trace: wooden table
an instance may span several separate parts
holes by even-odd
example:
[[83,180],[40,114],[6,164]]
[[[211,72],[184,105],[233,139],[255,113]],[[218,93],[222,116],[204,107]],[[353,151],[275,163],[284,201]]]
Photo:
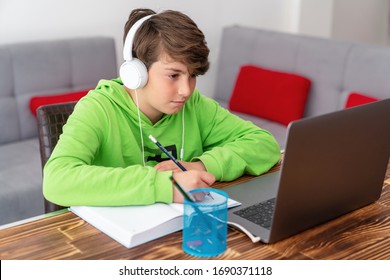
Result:
[[[254,244],[242,233],[234,229],[229,229],[228,236],[227,251],[215,259],[377,259],[390,259],[390,164],[385,179],[382,195],[379,201],[329,222],[305,231],[294,236],[270,245],[259,243]],[[0,259],[4,260],[11,259],[151,259],[198,259],[183,252],[181,245],[182,238],[180,231],[130,249],[126,248],[90,225],[71,212],[66,212],[60,214],[0,230]],[[214,187],[219,188],[235,183],[252,179],[248,175],[232,183],[217,183]]]

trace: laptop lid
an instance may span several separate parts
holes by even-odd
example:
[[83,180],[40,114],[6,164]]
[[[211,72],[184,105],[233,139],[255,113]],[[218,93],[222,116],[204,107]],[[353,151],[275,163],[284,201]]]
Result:
[[[248,204],[241,198],[250,197],[255,197],[259,202],[267,198],[262,192],[266,189],[273,189],[276,196],[275,210],[270,231],[266,230],[246,220],[234,216],[232,208],[229,212],[229,218],[249,228],[252,233],[261,237],[263,242],[275,242],[354,210],[376,201],[380,196],[390,154],[390,98],[382,101],[293,122],[289,126],[285,154],[280,172],[273,176],[272,183],[262,181],[271,181],[268,179],[264,180],[264,175],[244,184],[251,185],[252,187],[240,186],[234,186],[232,190],[226,190],[232,198],[243,203],[243,207]],[[252,193],[243,195],[237,195],[248,191]]]

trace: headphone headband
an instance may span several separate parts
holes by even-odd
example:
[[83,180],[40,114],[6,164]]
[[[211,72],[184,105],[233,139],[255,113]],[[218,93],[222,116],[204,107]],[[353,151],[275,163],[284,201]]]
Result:
[[120,70],[120,76],[124,85],[131,89],[137,89],[141,88],[145,86],[148,80],[148,73],[147,69],[145,65],[142,61],[137,58],[133,58],[132,51],[134,38],[137,31],[141,26],[144,22],[153,16],[153,14],[144,17],[135,22],[127,34],[123,50],[123,55],[125,62],[121,65]]
[[123,56],[125,61],[129,61],[133,59],[132,52],[134,38],[136,33],[143,23],[147,20],[153,16],[153,14],[144,17],[140,19],[136,22],[133,25],[130,29],[126,37],[124,46],[123,51]]

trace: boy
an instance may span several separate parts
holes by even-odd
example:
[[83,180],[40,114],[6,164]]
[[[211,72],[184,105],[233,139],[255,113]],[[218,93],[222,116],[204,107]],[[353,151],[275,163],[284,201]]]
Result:
[[[165,11],[158,14],[148,9],[135,9],[130,15],[125,27],[125,39],[124,56],[137,58],[145,69],[146,79],[139,85],[133,87],[133,76],[126,76],[126,66],[121,67],[121,78],[110,80],[101,80],[95,89],[77,103],[73,113],[63,128],[63,133],[44,169],[43,191],[46,198],[57,205],[79,205],[102,206],[151,204],[157,202],[183,202],[182,196],[173,186],[169,178],[171,174],[186,189],[210,187],[216,179],[222,181],[233,180],[244,174],[258,175],[269,170],[280,159],[279,146],[271,134],[231,114],[212,100],[201,95],[195,87],[197,76],[205,74],[209,66],[208,57],[209,51],[203,34],[189,17],[177,11]],[[174,162],[164,155],[147,136],[152,135],[177,158],[187,171],[180,170]]]

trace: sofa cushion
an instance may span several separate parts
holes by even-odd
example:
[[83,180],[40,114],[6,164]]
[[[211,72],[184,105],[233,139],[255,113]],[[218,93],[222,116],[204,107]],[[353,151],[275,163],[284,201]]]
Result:
[[30,110],[35,117],[37,108],[43,105],[54,104],[68,102],[77,101],[87,94],[90,90],[82,90],[84,91],[79,91],[67,93],[51,95],[33,96],[30,100],[30,105],[29,103]]
[[34,138],[26,140],[14,142],[8,144],[0,145],[0,225],[6,224],[38,215],[44,214],[44,200],[42,192],[42,171],[38,138]]
[[361,93],[353,92],[351,93],[350,93],[347,99],[345,106],[345,108],[348,108],[361,105],[372,102],[378,101],[380,99],[373,97],[369,96]]
[[282,72],[266,69],[251,65],[243,65],[240,70],[229,104],[229,108],[234,111],[250,114],[286,125],[293,121],[303,117],[305,107],[311,83],[311,81],[305,77],[292,73]]
[[20,140],[20,126],[18,116],[18,109],[16,101],[13,95],[14,80],[13,71],[11,71],[13,63],[11,54],[9,50],[6,46],[0,46],[0,113],[0,144],[3,144],[11,142]]
[[[284,149],[285,145],[287,128],[285,125],[262,118],[257,117],[252,115],[238,112],[231,111],[231,113],[238,116],[243,119],[251,122],[257,126],[268,131],[274,136],[278,143],[281,149]],[[223,101],[221,100],[216,101],[220,104],[223,108],[228,109],[228,102]]]

